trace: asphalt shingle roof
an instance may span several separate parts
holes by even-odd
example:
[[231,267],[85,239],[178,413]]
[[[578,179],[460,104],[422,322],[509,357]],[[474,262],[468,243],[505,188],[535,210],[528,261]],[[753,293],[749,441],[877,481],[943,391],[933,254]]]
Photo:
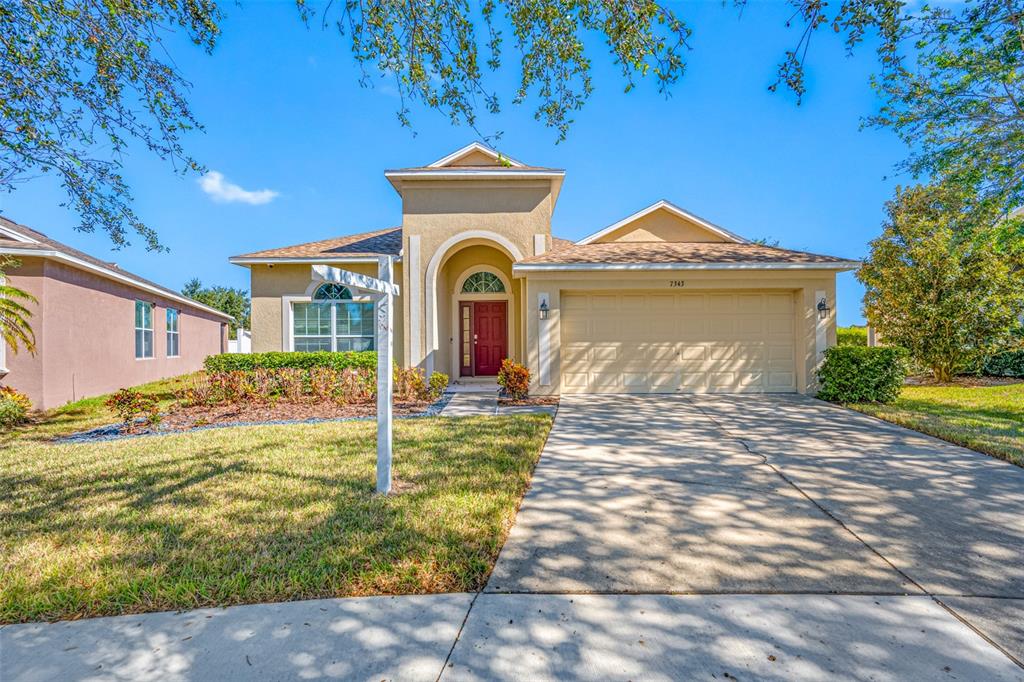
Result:
[[[112,271],[141,285],[151,287],[174,297],[193,303],[197,307],[206,310],[212,310],[211,308],[184,296],[179,292],[120,268],[116,263],[103,260],[50,238],[43,233],[0,216],[0,225],[8,229],[38,242],[36,244],[0,238],[0,247],[14,248],[44,252],[49,251],[57,251],[90,264]],[[228,314],[218,313],[229,319]]]
[[239,255],[234,258],[264,258],[268,259],[283,258],[321,258],[388,255],[398,256],[402,247],[402,229],[397,227],[305,243]]
[[780,263],[807,264],[831,264],[849,262],[847,259],[748,243],[609,242],[582,245],[576,244],[552,250],[542,255],[526,258],[519,265],[544,264],[713,264],[717,263],[736,264],[757,264]]

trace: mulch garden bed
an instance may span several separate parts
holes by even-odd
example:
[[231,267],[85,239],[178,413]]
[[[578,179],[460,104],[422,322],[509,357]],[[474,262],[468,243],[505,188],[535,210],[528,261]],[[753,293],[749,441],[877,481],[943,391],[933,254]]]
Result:
[[[56,439],[60,442],[89,442],[143,436],[165,435],[201,429],[243,426],[308,423],[376,418],[376,403],[340,404],[329,402],[311,402],[294,403],[278,401],[274,403],[230,403],[184,407],[176,406],[169,412],[161,414],[160,423],[154,428],[126,432],[122,424],[111,424]],[[392,408],[394,418],[435,417],[451,399],[451,394],[444,394],[438,401],[394,402]]]
[[[176,409],[162,418],[159,426],[161,431],[181,431],[206,425],[242,422],[246,423],[351,418],[376,416],[376,403],[342,404],[328,402],[289,403],[278,402],[263,404],[226,404],[210,406],[195,406]],[[399,403],[395,402],[392,408],[394,416],[406,416],[422,413],[430,406],[431,402],[419,402]]]

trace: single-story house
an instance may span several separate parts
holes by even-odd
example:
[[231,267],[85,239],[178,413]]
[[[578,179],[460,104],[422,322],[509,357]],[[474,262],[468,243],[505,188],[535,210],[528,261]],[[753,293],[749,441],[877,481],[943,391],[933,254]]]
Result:
[[13,257],[20,265],[5,272],[7,283],[33,295],[39,303],[26,305],[34,313],[30,320],[36,339],[35,356],[22,349],[15,353],[0,341],[0,382],[26,393],[37,409],[48,409],[74,400],[200,369],[205,356],[225,352],[230,316],[159,285],[54,240],[37,231],[0,217],[0,258]]
[[448,373],[456,382],[494,376],[505,356],[526,364],[531,371],[533,393],[758,392],[814,392],[814,372],[826,347],[835,343],[835,276],[859,265],[847,259],[777,248],[753,242],[666,201],[659,201],[574,243],[551,235],[551,220],[565,177],[564,170],[525,165],[476,142],[430,164],[384,172],[403,202],[401,226],[235,256],[229,261],[251,270],[253,352],[370,349],[374,346],[372,304],[357,291],[316,280],[311,265],[324,264],[375,276],[379,256],[393,256],[400,292],[395,315],[395,360],[404,366]]

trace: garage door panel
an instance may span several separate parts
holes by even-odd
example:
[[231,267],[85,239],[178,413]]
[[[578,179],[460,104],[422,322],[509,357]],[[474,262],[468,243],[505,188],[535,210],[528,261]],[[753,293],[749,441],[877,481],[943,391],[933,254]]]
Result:
[[683,371],[680,376],[679,390],[689,392],[706,392],[708,387],[707,383],[708,379],[707,374],[702,371],[694,373]]
[[674,297],[674,312],[681,314],[695,314],[704,313],[706,309],[706,297],[703,295],[678,295]]
[[593,295],[590,307],[594,312],[618,312],[620,305],[620,297],[616,295]]
[[708,331],[708,321],[703,319],[688,317],[684,315],[677,320],[675,326],[676,332],[676,336],[680,341],[689,342],[702,342],[708,340],[709,336]]
[[707,322],[707,336],[713,340],[727,340],[735,338],[736,332],[736,320],[732,317],[717,316],[710,318]]
[[650,386],[651,392],[657,393],[672,392],[678,391],[680,387],[680,377],[679,373],[675,371],[669,372],[652,372],[650,376]]
[[658,315],[662,314],[669,315],[676,313],[676,305],[677,297],[670,295],[650,295],[647,300],[647,310],[654,315]]
[[680,356],[681,360],[705,360],[707,348],[703,345],[683,345],[680,349]]
[[766,318],[767,334],[770,336],[791,338],[793,334],[793,318],[791,317],[770,317]]
[[566,392],[791,392],[795,390],[794,296],[787,293],[730,292],[690,293],[680,294],[611,294],[563,293],[561,301],[562,345],[562,390]]
[[770,315],[778,315],[791,317],[794,311],[794,303],[793,296],[789,294],[765,294],[762,301],[764,308],[763,313]]
[[676,362],[679,356],[678,346],[673,343],[656,343],[648,345],[644,356],[653,362],[662,361]]

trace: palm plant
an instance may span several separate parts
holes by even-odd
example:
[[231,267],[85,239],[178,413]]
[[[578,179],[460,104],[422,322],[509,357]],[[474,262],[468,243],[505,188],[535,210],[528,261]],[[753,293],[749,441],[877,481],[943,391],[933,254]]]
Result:
[[[28,320],[32,316],[32,312],[20,302],[36,303],[37,299],[27,292],[6,283],[2,269],[0,269],[0,341],[4,342],[16,353],[20,344],[33,355],[35,351],[35,336]],[[16,266],[14,261],[0,262],[0,268]]]

